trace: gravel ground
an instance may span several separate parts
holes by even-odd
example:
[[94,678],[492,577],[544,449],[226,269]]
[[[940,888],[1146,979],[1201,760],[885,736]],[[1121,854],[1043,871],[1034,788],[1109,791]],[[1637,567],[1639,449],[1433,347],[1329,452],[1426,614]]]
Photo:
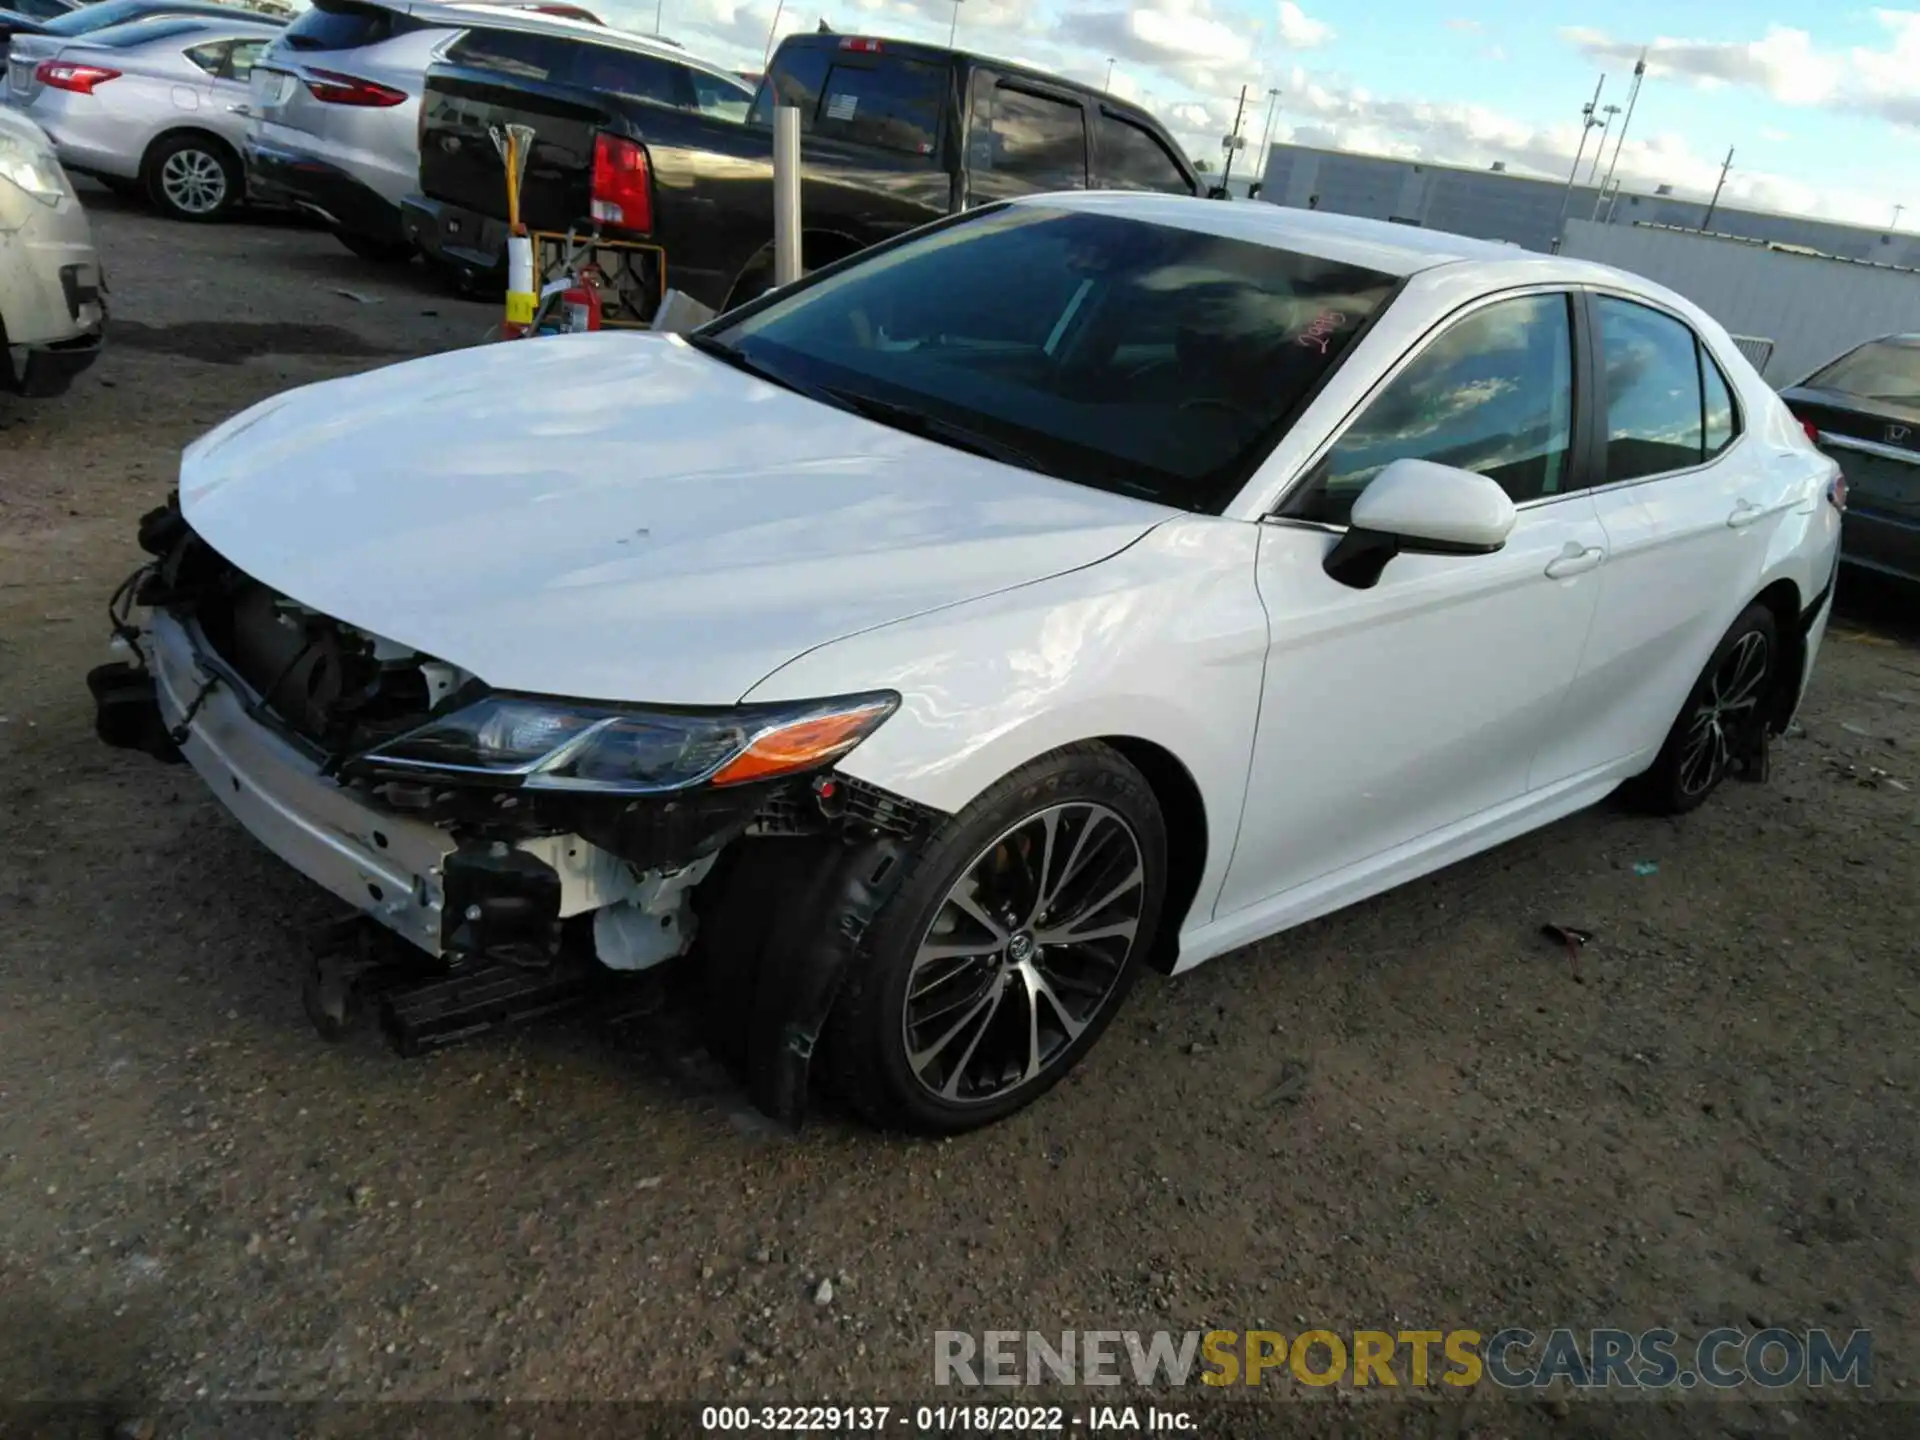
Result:
[[[559,1020],[409,1062],[367,1037],[328,1047],[301,1016],[295,961],[335,904],[253,844],[191,776],[97,744],[82,676],[103,657],[105,597],[137,560],[132,522],[169,489],[180,447],[222,417],[282,388],[478,340],[493,312],[444,295],[422,270],[377,271],[295,223],[181,227],[89,192],[114,294],[112,349],[63,401],[0,406],[0,1399],[97,1402],[118,1417],[204,1400],[931,1399],[935,1329],[1625,1327],[1872,1328],[1875,1397],[1920,1399],[1920,946],[1920,629],[1912,596],[1847,582],[1811,697],[1768,786],[1729,785],[1698,815],[1661,823],[1607,805],[1174,981],[1146,981],[1089,1062],[1041,1104],[986,1134],[936,1145],[878,1137],[828,1113],[796,1138],[759,1121],[667,1015]],[[1783,1400],[1560,1407],[1506,1401],[1303,1404],[1261,1411],[1253,1433],[1638,1434],[1915,1433],[1913,1406],[1844,1406],[1798,1391]],[[1577,966],[1538,934],[1548,920],[1596,933]]]

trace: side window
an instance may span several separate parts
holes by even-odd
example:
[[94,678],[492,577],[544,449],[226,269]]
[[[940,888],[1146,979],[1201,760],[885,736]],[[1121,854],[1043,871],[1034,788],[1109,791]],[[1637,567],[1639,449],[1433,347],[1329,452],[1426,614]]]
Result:
[[1087,188],[1085,115],[1079,105],[1002,85],[995,92],[989,131],[989,166],[995,174],[1016,180],[1032,190],[1045,191]]
[[740,124],[746,120],[752,97],[750,92],[721,78],[696,70],[690,70],[689,74],[693,87],[697,105],[702,114]]
[[573,47],[572,83],[595,91],[654,102],[678,109],[690,110],[697,108],[689,72],[683,66],[647,55],[595,45],[582,45]]
[[774,69],[761,86],[753,104],[750,117],[753,124],[771,127],[774,105],[792,105],[800,109],[802,130],[810,128],[818,106],[819,95],[824,87],[830,60],[828,52],[809,46],[783,46],[776,57]]
[[213,77],[218,78],[232,42],[215,42],[192,47],[185,52],[187,58],[198,68]]
[[1698,345],[1703,391],[1705,456],[1709,459],[1723,452],[1739,434],[1738,421],[1729,385],[1723,373],[1705,346]]
[[1102,112],[1098,120],[1101,151],[1101,184],[1111,188],[1189,194],[1194,193],[1193,187],[1160,140],[1145,128],[1118,116]]
[[1509,299],[1481,308],[1442,332],[1366,407],[1328,453],[1286,513],[1331,524],[1347,524],[1354,500],[1386,465],[1401,458],[1420,459],[1481,473],[1498,482],[1517,503],[1567,491],[1573,415],[1572,336],[1568,296],[1556,294]]
[[244,83],[249,81],[252,70],[266,49],[267,42],[263,40],[234,42],[220,77]]
[[1606,482],[1613,483],[1699,465],[1703,456],[1703,406],[1697,343],[1691,330],[1678,320],[1642,305],[1604,295],[1597,299],[1603,352],[1607,406]]

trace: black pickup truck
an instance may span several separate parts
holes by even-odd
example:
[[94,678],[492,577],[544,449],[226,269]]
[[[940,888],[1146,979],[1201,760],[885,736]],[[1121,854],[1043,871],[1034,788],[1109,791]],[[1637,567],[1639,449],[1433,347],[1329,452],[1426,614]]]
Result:
[[470,30],[428,73],[420,113],[420,191],[402,207],[406,230],[424,252],[475,279],[504,276],[505,198],[503,167],[490,132],[511,123],[536,132],[522,190],[522,218],[534,231],[588,233],[652,246],[647,290],[675,289],[718,311],[762,292],[772,281],[772,107],[789,103],[801,110],[803,265],[814,269],[945,214],[1033,191],[1097,188],[1201,194],[1201,184],[1165,128],[1139,108],[1062,78],[954,50],[891,40],[829,34],[796,35],[782,42],[743,122],[713,113],[686,82],[685,63],[657,66],[641,42],[491,28]]

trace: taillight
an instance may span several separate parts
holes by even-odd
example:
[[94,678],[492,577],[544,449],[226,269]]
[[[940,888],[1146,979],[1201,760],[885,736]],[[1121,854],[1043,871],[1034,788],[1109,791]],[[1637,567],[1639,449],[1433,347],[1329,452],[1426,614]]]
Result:
[[882,43],[879,39],[860,37],[846,37],[841,40],[839,49],[860,53],[882,53]]
[[122,72],[104,67],[51,60],[40,63],[35,72],[35,78],[40,84],[56,89],[90,96],[98,85],[119,77]]
[[1809,420],[1802,419],[1801,423],[1803,430],[1809,441],[1817,445],[1820,440],[1820,432],[1816,424]]
[[651,231],[651,204],[649,166],[645,150],[635,142],[600,131],[596,135],[592,169],[591,214],[593,219],[625,230],[645,233]]
[[1827,499],[1837,510],[1844,512],[1847,508],[1849,488],[1844,473],[1836,473],[1828,488]]
[[310,70],[305,78],[305,84],[315,98],[325,103],[372,108],[390,108],[404,103],[408,97],[404,91],[348,75],[322,70]]

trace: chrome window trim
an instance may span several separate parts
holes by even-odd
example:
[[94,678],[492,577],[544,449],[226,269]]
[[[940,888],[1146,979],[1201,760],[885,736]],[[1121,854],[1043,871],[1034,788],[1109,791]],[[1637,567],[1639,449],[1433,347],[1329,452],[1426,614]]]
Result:
[[1903,449],[1867,439],[1821,431],[1818,436],[1818,443],[1823,446],[1828,445],[1915,466],[1920,466],[1920,452]]
[[[1419,338],[1341,419],[1296,471],[1266,514],[1260,517],[1261,523],[1289,524],[1335,535],[1346,534],[1346,525],[1287,516],[1280,513],[1322,460],[1381,393],[1443,334],[1480,310],[1505,301],[1539,295],[1559,294],[1570,298],[1578,294],[1613,297],[1654,310],[1682,324],[1720,368],[1736,413],[1737,433],[1725,448],[1700,464],[1516,502],[1515,512],[1528,511],[1585,496],[1592,496],[1701,473],[1716,466],[1740,449],[1751,433],[1738,387],[1727,377],[1724,360],[1688,318],[1663,303],[1619,287],[1583,282],[1545,282],[1506,289],[1481,296],[1449,313]],[[1579,325],[1569,317],[1577,337]]]

